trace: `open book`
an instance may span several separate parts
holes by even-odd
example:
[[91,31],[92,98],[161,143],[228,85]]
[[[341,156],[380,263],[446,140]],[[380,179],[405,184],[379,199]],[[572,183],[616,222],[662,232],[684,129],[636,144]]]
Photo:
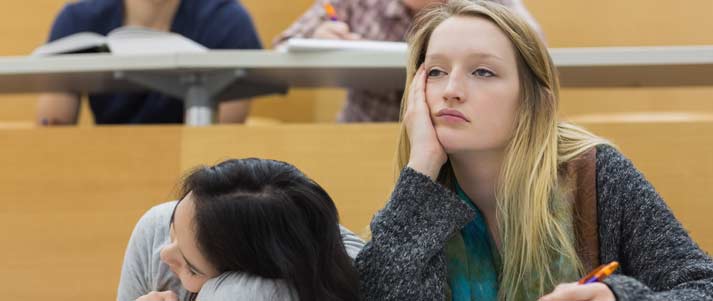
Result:
[[291,38],[278,47],[278,51],[295,52],[333,51],[353,51],[357,50],[364,51],[373,51],[394,52],[405,53],[407,50],[407,44],[403,42],[373,41],[369,40],[341,40],[319,39]]
[[207,48],[187,38],[175,33],[159,31],[141,27],[120,27],[110,32],[106,37],[96,33],[88,32],[77,33],[48,43],[36,49],[32,54],[34,56],[43,56],[61,54],[95,52],[109,52],[119,55],[144,54],[170,53],[185,52],[205,52]]

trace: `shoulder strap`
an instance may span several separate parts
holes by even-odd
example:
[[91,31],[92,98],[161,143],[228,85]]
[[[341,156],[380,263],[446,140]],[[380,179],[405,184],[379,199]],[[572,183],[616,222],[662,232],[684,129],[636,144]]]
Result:
[[598,224],[596,181],[596,147],[592,148],[579,156],[568,164],[569,174],[574,177],[576,186],[574,193],[573,218],[577,252],[584,266],[585,270],[591,270],[595,268],[600,264],[599,259],[599,247]]

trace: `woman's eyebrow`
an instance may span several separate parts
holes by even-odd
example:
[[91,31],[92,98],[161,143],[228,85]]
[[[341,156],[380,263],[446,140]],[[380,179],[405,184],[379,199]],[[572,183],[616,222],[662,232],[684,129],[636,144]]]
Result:
[[504,59],[496,54],[484,52],[477,52],[469,55],[469,57],[473,57],[485,59],[494,59],[502,61],[504,61]]
[[[468,58],[487,59],[494,59],[502,61],[504,61],[504,59],[496,54],[494,54],[489,52],[473,51],[467,55]],[[440,53],[432,53],[427,55],[426,56],[425,60],[433,61],[444,60],[448,60],[448,56],[444,54]]]
[[432,53],[427,55],[426,54],[425,60],[428,61],[433,61],[446,60],[447,58],[447,56],[437,53]]

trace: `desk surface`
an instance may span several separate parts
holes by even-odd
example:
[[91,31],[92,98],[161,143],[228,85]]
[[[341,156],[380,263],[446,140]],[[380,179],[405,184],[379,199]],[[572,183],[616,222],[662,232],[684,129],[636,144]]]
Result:
[[[405,53],[346,51],[300,53],[285,53],[273,51],[238,50],[217,50],[204,53],[120,56],[108,54],[80,54],[49,57],[10,57],[0,58],[0,93],[38,92],[43,91],[76,91],[87,92],[129,90],[141,87],[124,79],[115,77],[116,72],[164,75],[189,74],[205,74],[213,72],[240,72],[243,83],[258,84],[262,82],[283,84],[295,87],[347,87],[391,90],[402,88],[405,78]],[[713,85],[713,45],[699,46],[647,47],[567,48],[551,49],[552,58],[560,71],[562,87],[615,87]]]
[[560,73],[561,85],[565,87],[635,87],[694,86],[713,85],[713,45],[695,46],[639,47],[574,48],[567,48],[551,49],[553,60],[557,66]]
[[148,55],[119,56],[108,54],[80,54],[49,57],[12,57],[0,58],[0,93],[38,92],[45,91],[79,91],[84,92],[117,91],[136,89],[141,87],[122,78],[117,78],[116,73],[138,73],[156,75],[181,75],[235,72],[240,73],[238,82],[254,84],[264,83],[281,84],[297,87],[348,87],[391,90],[402,87],[405,79],[405,55],[398,53],[362,52],[343,52],[295,54],[270,51],[232,50],[190,54]]

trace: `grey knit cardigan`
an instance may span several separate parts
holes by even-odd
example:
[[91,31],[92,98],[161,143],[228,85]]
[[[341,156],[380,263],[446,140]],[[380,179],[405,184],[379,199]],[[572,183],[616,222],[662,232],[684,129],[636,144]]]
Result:
[[[618,300],[713,300],[713,260],[696,245],[652,186],[627,158],[610,146],[598,146],[596,158],[596,185],[600,262],[619,261],[622,267],[605,281]],[[372,238],[357,257],[356,264],[361,276],[360,288],[363,300],[445,300],[447,285],[444,246],[449,237],[465,226],[474,217],[474,212],[448,189],[410,168],[404,168],[389,201],[385,207],[375,215],[371,223]]]

